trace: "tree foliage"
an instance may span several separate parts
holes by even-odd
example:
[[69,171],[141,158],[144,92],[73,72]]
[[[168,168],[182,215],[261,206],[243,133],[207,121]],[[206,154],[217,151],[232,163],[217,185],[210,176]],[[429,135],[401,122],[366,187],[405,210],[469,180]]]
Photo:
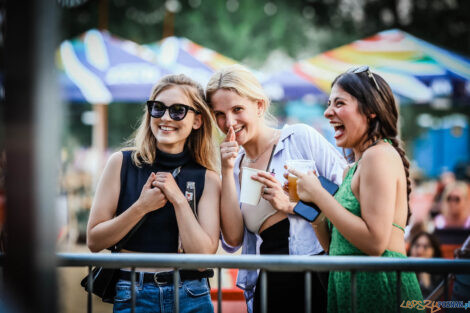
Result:
[[[77,7],[62,9],[62,39],[74,37],[91,28],[106,28],[113,34],[142,43],[157,42],[164,34],[172,34],[185,37],[234,59],[255,67],[260,67],[272,51],[280,50],[294,59],[304,58],[386,29],[399,28],[433,43],[466,55],[470,54],[470,1],[464,0],[295,0],[288,1],[274,0],[267,1],[239,0],[170,0],[166,1],[140,0],[91,0]],[[169,9],[175,12],[170,14]]]

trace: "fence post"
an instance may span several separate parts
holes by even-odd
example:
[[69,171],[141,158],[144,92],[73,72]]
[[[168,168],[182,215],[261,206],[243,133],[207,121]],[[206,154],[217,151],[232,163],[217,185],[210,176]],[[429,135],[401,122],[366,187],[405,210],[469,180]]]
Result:
[[93,284],[94,276],[93,278],[92,266],[88,266],[88,280],[87,278],[88,284],[87,305],[87,311],[88,313],[92,313],[92,298]]
[[131,270],[131,313],[134,313],[135,311],[136,300],[135,289],[135,283],[136,279],[135,274],[135,267],[132,267]]
[[180,281],[179,269],[175,268],[173,273],[174,287],[174,296],[175,312],[178,313],[179,313],[179,279]]
[[221,291],[222,285],[222,271],[220,267],[218,269],[218,285],[217,310],[218,308],[217,312],[220,313],[222,312],[222,289]]
[[311,311],[311,302],[312,284],[311,286],[312,280],[312,273],[311,271],[307,271],[305,274],[305,311],[306,313],[310,313]]
[[352,301],[351,305],[352,309],[352,313],[355,313],[356,311],[357,299],[357,292],[356,287],[357,289],[356,275],[356,271],[352,270],[351,273],[351,301]]

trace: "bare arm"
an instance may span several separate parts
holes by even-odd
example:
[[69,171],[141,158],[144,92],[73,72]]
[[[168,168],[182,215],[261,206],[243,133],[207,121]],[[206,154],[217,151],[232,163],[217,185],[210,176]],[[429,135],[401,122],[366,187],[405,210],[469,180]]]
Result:
[[330,243],[331,236],[329,232],[328,227],[327,221],[324,214],[320,212],[320,216],[317,219],[317,220],[312,223],[311,224],[321,245],[325,252],[328,252]]
[[222,184],[220,208],[221,220],[220,218],[221,229],[225,242],[231,246],[236,247],[240,246],[243,240],[244,228],[244,224],[242,214],[239,205],[239,201],[237,195],[235,178],[233,173],[235,160],[237,156],[238,149],[238,145],[235,139],[235,133],[231,127],[226,138],[221,144],[222,178]]
[[397,187],[397,176],[400,171],[400,167],[396,158],[382,147],[377,146],[370,149],[364,154],[361,163],[359,182],[361,213],[361,217],[356,216],[343,207],[326,191],[322,189],[317,178],[313,175],[304,175],[305,183],[302,183],[302,187],[298,187],[299,195],[301,199],[314,202],[321,208],[325,215],[335,226],[342,235],[360,250],[369,255],[381,255],[389,243],[394,212],[395,212]]
[[[207,170],[204,190],[198,205],[198,221],[195,220],[194,215],[191,211],[189,213],[194,217],[190,219],[180,218],[178,220],[178,215],[186,215],[187,210],[176,210],[176,214],[180,231],[180,235],[185,252],[190,253],[216,253],[219,241],[220,227],[219,223],[220,219],[220,211],[219,207],[220,201],[220,190],[221,192],[220,179],[217,173]],[[190,206],[186,200],[185,205]],[[194,220],[198,225],[193,224]]]
[[134,204],[121,214],[115,217],[120,191],[120,174],[123,156],[121,152],[117,152],[112,155],[108,161],[98,184],[91,210],[87,228],[87,245],[92,252],[98,252],[115,244],[121,240],[138,222],[147,212],[157,209],[163,206],[167,201],[162,192],[157,188],[151,189],[150,183],[154,178],[153,172],[144,186],[139,198]]
[[157,173],[154,185],[162,189],[169,201],[173,204],[178,225],[179,233],[185,253],[204,253],[211,254],[216,252],[218,245],[219,227],[220,182],[216,173],[208,170],[206,172],[204,190],[198,204],[198,218],[197,220],[186,198],[177,185],[170,173],[162,172]]

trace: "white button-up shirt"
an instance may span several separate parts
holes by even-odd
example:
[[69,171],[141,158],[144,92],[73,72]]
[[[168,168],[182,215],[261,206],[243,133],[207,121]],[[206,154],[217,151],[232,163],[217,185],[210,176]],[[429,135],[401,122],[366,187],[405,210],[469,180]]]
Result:
[[[275,149],[272,161],[269,170],[270,172],[274,169],[276,179],[282,184],[286,181],[283,175],[286,172],[284,167],[286,160],[293,159],[299,159],[314,160],[316,173],[329,179],[339,185],[342,180],[343,171],[347,164],[342,155],[321,135],[313,128],[304,124],[296,124],[294,125],[286,125],[282,128],[280,138]],[[296,215],[288,214],[290,225],[289,253],[293,255],[314,255],[322,252],[323,250],[310,223]],[[237,286],[243,289],[247,303],[248,311],[252,312],[252,300],[258,275],[258,271],[240,269],[237,278]],[[249,231],[245,228],[242,246],[242,254],[259,254],[259,247],[262,241],[260,236]],[[238,198],[240,198],[240,185],[239,181],[240,167],[241,160],[245,153],[244,149],[240,147],[239,153],[235,162],[234,175],[236,183]],[[232,253],[241,248],[229,246],[223,239],[221,244],[225,250]]]

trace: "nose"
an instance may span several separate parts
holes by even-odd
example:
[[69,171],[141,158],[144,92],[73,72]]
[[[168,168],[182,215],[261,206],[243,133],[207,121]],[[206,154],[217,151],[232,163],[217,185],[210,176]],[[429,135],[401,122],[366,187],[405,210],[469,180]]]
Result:
[[235,125],[235,120],[229,113],[227,116],[226,114],[225,122],[225,126],[227,130],[231,127]]
[[332,117],[333,113],[333,111],[331,105],[329,107],[328,105],[324,112],[324,116],[325,118],[329,118]]
[[171,118],[169,114],[169,109],[166,109],[162,117],[161,116],[161,120],[167,120],[165,121],[171,120]]

